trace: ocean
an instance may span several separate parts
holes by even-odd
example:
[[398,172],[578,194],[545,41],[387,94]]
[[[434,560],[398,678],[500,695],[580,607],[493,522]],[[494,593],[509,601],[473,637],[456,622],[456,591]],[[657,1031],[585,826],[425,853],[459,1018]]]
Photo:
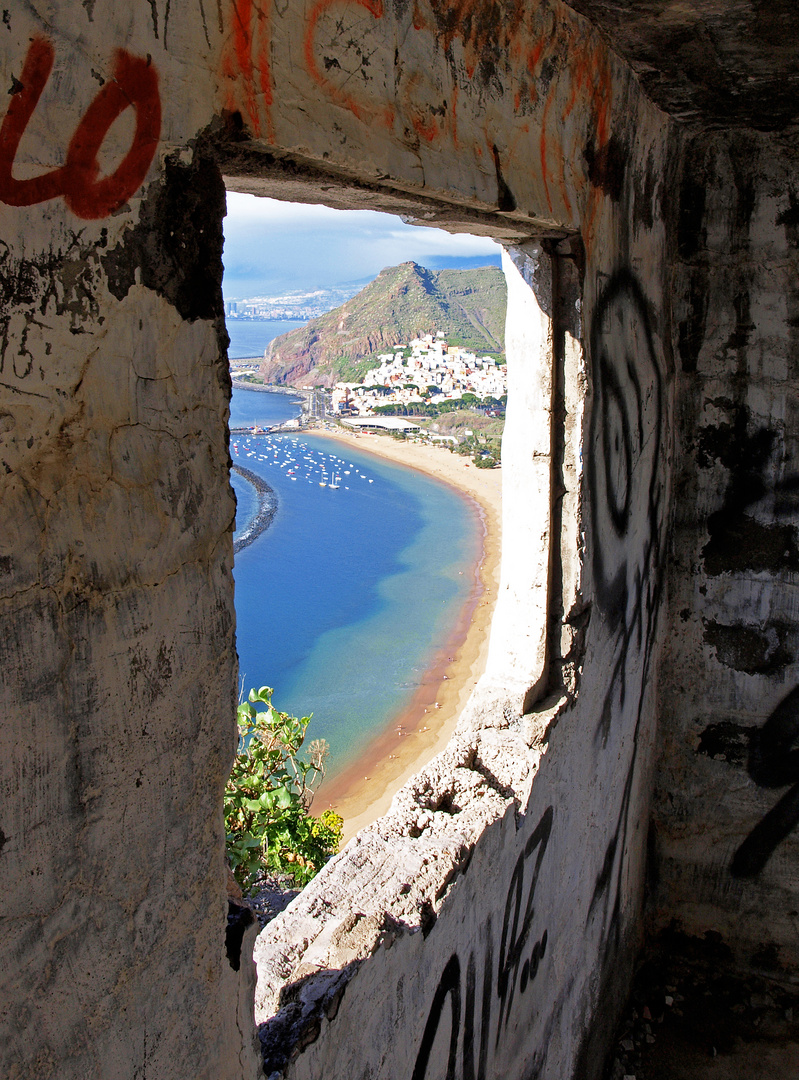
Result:
[[230,359],[245,359],[263,356],[264,351],[269,343],[276,337],[306,324],[302,321],[288,320],[247,320],[227,319],[226,325],[230,340],[228,355]]
[[[330,746],[329,776],[348,764],[408,706],[434,654],[446,645],[462,608],[470,594],[480,539],[479,520],[472,504],[449,487],[428,477],[319,435],[231,436],[232,460],[263,477],[276,493],[279,507],[270,527],[235,557],[237,638],[243,687],[273,686],[275,706],[294,715],[313,715],[307,738],[324,738]],[[278,422],[298,413],[297,400],[284,395],[234,389],[231,410],[231,427]],[[238,497],[237,532],[245,527],[257,504],[252,486],[234,473],[232,481]]]

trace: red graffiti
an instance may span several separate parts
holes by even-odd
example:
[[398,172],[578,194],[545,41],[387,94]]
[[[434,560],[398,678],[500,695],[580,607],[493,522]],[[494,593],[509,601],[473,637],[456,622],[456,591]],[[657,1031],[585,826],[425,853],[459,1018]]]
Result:
[[[118,210],[142,184],[155,154],[160,136],[161,110],[157,73],[148,60],[135,57],[123,50],[117,50],[112,79],[101,88],[77,126],[69,144],[64,165],[34,178],[23,180],[14,179],[12,172],[19,145],[51,73],[55,55],[53,47],[47,39],[37,38],[31,42],[21,76],[21,89],[14,94],[0,129],[0,200],[10,206],[28,206],[61,196],[76,216],[88,220],[100,219]],[[131,146],[115,171],[110,176],[100,176],[98,153],[112,124],[129,106],[136,110],[136,127]]]
[[270,53],[271,43],[269,10],[267,5],[256,6],[252,0],[233,0],[230,9],[230,20],[232,24],[232,40],[228,46],[222,62],[222,75],[233,84],[227,98],[227,109],[231,112],[237,111],[238,88],[242,88],[244,100],[242,104],[256,137],[260,137],[264,132],[262,117],[265,122],[265,134],[269,142],[274,141],[274,130],[271,115],[273,96]]

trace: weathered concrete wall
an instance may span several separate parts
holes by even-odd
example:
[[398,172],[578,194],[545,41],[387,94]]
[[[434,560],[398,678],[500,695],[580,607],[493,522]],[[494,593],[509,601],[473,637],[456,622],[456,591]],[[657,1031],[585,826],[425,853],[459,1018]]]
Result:
[[669,642],[662,706],[664,745],[655,818],[660,879],[655,912],[658,926],[675,919],[688,934],[720,933],[738,961],[774,970],[797,966],[796,913],[799,909],[797,772],[795,742],[799,729],[796,584],[799,571],[797,397],[799,370],[799,283],[797,157],[790,141],[740,132],[732,137],[704,135],[686,140],[679,206],[678,263],[675,278],[675,343],[679,356],[679,498],[670,575]]
[[[491,234],[509,242],[516,401],[507,439],[508,556],[490,667],[450,751],[400,795],[389,818],[355,841],[259,944],[261,1019],[281,978],[285,1008],[269,1030],[270,1054],[293,1075],[431,1076],[455,1066],[466,1075],[594,1077],[640,934],[669,484],[672,376],[667,214],[674,133],[591,26],[562,4],[339,1],[256,6],[248,0],[180,9],[154,0],[114,12],[99,4],[70,5],[45,17],[12,10],[0,27],[0,62],[9,100],[0,140],[0,217],[4,242],[0,417],[3,439],[3,573],[2,1036],[4,1076],[224,1078],[255,1075],[245,956],[241,979],[224,956],[221,791],[233,748],[234,652],[226,411],[228,388],[220,310],[221,167],[237,189],[403,211],[424,222]],[[343,965],[346,991],[326,974],[301,984],[304,973]]]
[[[197,6],[169,19],[169,5],[51,5],[40,18],[31,5],[11,5],[0,25],[4,120],[0,142],[0,305],[0,428],[2,435],[0,566],[2,705],[0,843],[0,1073],[7,1078],[239,1077],[256,1075],[250,1017],[238,1017],[239,979],[224,956],[225,903],[221,792],[234,747],[235,652],[226,423],[229,381],[221,345],[221,222],[225,194],[217,169],[190,143],[212,118],[211,50]],[[197,93],[198,71],[208,86]]]

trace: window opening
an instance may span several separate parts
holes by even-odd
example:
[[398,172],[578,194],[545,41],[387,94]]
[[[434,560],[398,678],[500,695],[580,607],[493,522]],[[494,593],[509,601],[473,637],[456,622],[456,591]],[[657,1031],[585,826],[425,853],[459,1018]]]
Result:
[[[387,410],[398,414],[424,410],[411,408],[417,363],[426,350],[413,348],[412,342],[430,334],[426,351],[450,356],[446,348],[435,348],[452,330],[435,325],[396,331],[397,341],[379,343],[386,361],[379,364],[374,356],[364,365],[347,350],[358,290],[381,269],[413,260],[423,272],[411,268],[385,282],[386,290],[415,300],[414,286],[429,294],[435,272],[448,266],[467,270],[499,263],[500,246],[489,247],[484,238],[451,236],[438,230],[403,227],[397,219],[364,211],[340,212],[343,219],[359,218],[360,240],[334,230],[330,209],[317,205],[301,207],[229,193],[225,259],[225,308],[231,341],[230,358],[234,387],[230,447],[235,467],[241,470],[233,482],[240,500],[237,524],[236,597],[241,674],[245,688],[263,683],[274,686],[277,707],[301,716],[315,711],[308,738],[328,738],[333,729],[315,704],[314,679],[333,673],[333,689],[321,711],[342,709],[348,692],[361,690],[370,666],[383,663],[382,690],[397,684],[417,716],[414,728],[403,721],[402,706],[395,710],[395,722],[387,726],[385,714],[370,728],[354,723],[360,743],[342,770],[339,762],[348,755],[345,744],[313,807],[317,814],[333,801],[345,812],[349,834],[384,811],[402,778],[400,760],[420,766],[420,756],[408,749],[412,743],[430,756],[444,744],[435,738],[437,698],[460,683],[450,729],[475,685],[474,671],[457,680],[458,661],[473,668],[479,657],[458,657],[455,641],[465,633],[464,618],[487,640],[492,596],[478,588],[465,595],[462,579],[473,571],[467,550],[459,562],[444,560],[439,575],[451,589],[441,606],[460,609],[461,624],[438,631],[403,669],[402,661],[416,627],[405,618],[381,627],[371,618],[391,607],[392,600],[414,595],[414,558],[420,559],[420,546],[447,547],[446,529],[439,539],[417,539],[430,522],[419,524],[419,507],[432,496],[412,490],[419,480],[405,473],[393,498],[405,504],[403,513],[366,524],[366,510],[347,506],[345,501],[390,483],[391,465],[365,457],[361,450],[380,448],[357,428],[363,404],[355,385],[378,368],[384,389],[401,386],[407,407]],[[563,434],[567,396],[562,375],[579,340],[579,328],[563,316],[556,331],[545,331],[547,353],[538,357],[539,368],[556,372],[550,383],[551,400],[534,406],[555,417],[546,466],[545,499],[554,498],[543,537],[552,526],[560,533],[563,526],[563,476],[573,465],[573,445]],[[270,362],[260,359],[277,332],[301,326],[337,305],[344,305],[335,331],[342,343],[338,380],[309,367],[307,373],[285,372],[285,352],[272,345]],[[550,624],[534,614],[547,645],[538,681],[523,694],[526,707],[550,677],[560,678],[564,665],[558,640],[563,606],[564,571],[561,551],[553,548],[544,561],[543,588],[549,602]],[[471,478],[478,476],[478,460],[493,448],[490,439],[500,425],[506,396],[464,389],[469,407],[479,404],[473,398],[497,397],[497,402],[483,402],[470,429],[463,425],[455,436],[469,442]],[[294,399],[287,395],[276,403],[253,383],[264,376],[299,386],[302,410],[299,426],[293,426]],[[491,350],[492,312],[473,305],[465,314],[474,334],[488,335],[482,356],[503,360],[498,349]],[[297,236],[281,256],[280,234],[291,220],[312,224],[313,238]],[[364,544],[370,530],[382,527],[386,535],[377,539],[394,544],[385,566],[379,565],[378,546]],[[248,523],[258,515],[259,502],[271,528],[256,541],[246,544]],[[432,511],[451,527],[462,500],[445,490],[451,509],[441,506]],[[552,283],[576,280],[571,272],[553,270],[552,252],[540,250]],[[501,635],[490,669],[496,682],[508,682],[507,664],[497,658]],[[333,271],[324,266],[322,234],[327,230],[337,264]],[[259,475],[285,505],[272,519],[274,498],[254,484],[252,474]],[[293,648],[295,656],[274,666],[268,658],[275,645]],[[325,429],[344,421],[356,429],[344,442]],[[297,553],[297,537],[312,538],[310,561],[303,564]],[[421,434],[410,428],[393,436],[409,451]],[[419,612],[439,599],[423,586],[414,601]],[[252,204],[264,223],[263,234],[242,211]],[[475,351],[458,341],[448,340],[453,357]],[[310,256],[304,270],[296,270],[296,254],[306,246]],[[449,427],[424,419],[429,436],[440,436],[435,427]],[[523,445],[526,438],[522,416],[515,439]],[[412,425],[419,419],[404,414],[391,419]],[[288,421],[289,425],[267,435],[256,429],[275,427]],[[532,617],[521,609],[516,595],[516,620]],[[421,393],[420,407],[441,395]],[[272,279],[259,263],[266,251]],[[305,488],[304,516],[296,495]],[[352,384],[334,392],[330,381]],[[277,595],[288,579],[290,587],[282,600]],[[479,372],[488,377],[491,365],[486,360]],[[259,398],[270,405],[258,416]],[[543,322],[552,321],[552,310],[541,313]],[[442,461],[451,455],[444,449],[437,449]],[[367,598],[353,596],[362,585]],[[527,345],[523,339],[514,348],[523,352]],[[368,272],[357,272],[358,257]],[[392,436],[382,435],[379,440],[385,446]],[[265,662],[252,660],[261,650]],[[550,468],[558,481],[550,485]],[[385,317],[376,309],[375,323]],[[439,376],[433,365],[425,370]],[[363,250],[350,252],[353,243]]]

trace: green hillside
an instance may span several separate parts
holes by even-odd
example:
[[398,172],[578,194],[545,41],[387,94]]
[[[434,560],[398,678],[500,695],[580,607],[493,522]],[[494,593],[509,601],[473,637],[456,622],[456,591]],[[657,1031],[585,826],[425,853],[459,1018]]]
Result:
[[265,382],[286,385],[332,385],[338,381],[359,381],[370,367],[375,366],[377,354],[424,333],[443,332],[450,344],[461,345],[477,353],[499,356],[504,353],[504,326],[507,297],[504,277],[497,267],[433,272],[410,262],[382,270],[378,277],[344,305],[275,340],[270,345],[260,371]]

